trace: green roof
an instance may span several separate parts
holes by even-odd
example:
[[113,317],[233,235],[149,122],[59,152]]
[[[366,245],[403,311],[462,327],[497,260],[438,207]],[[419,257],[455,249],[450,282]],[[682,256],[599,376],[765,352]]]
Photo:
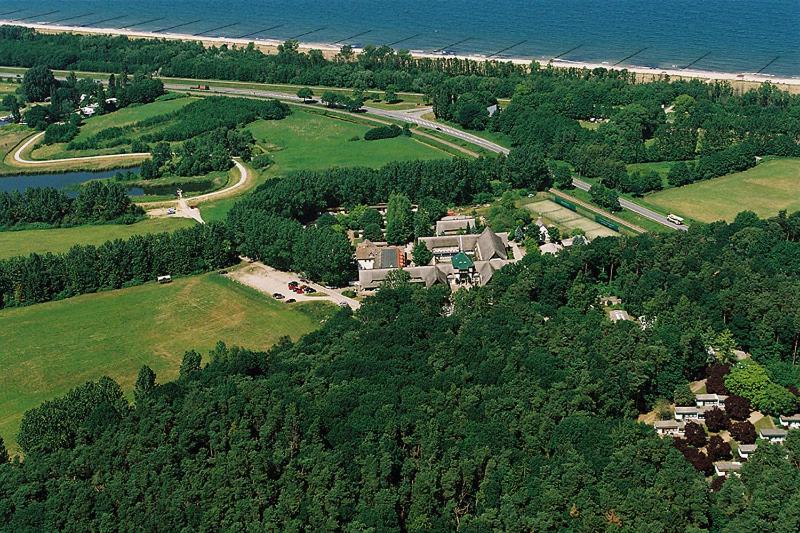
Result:
[[452,257],[452,265],[454,269],[461,270],[467,270],[473,267],[474,265],[473,261],[463,252],[459,252],[459,253]]

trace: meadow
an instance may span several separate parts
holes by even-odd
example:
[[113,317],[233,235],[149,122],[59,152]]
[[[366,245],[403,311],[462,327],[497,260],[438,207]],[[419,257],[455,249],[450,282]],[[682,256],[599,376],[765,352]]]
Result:
[[[393,161],[445,158],[451,155],[441,149],[425,143],[414,136],[408,137],[403,136],[375,141],[365,141],[362,136],[370,128],[363,121],[332,113],[328,114],[310,111],[294,106],[291,115],[280,121],[259,120],[246,127],[254,136],[257,148],[270,154],[275,163],[257,174],[256,184],[278,175],[301,169],[318,170],[336,167],[366,166],[376,168]],[[232,198],[201,204],[200,209],[205,220],[223,219],[237,199]]]
[[775,216],[780,210],[795,211],[800,209],[800,158],[767,158],[755,167],[745,171],[658,192],[644,197],[647,203],[679,215],[703,222],[712,222],[720,220],[732,221],[739,212],[749,210],[763,217]]
[[50,252],[57,253],[67,252],[73,245],[99,245],[109,240],[120,239],[126,239],[134,235],[141,234],[167,232],[191,226],[195,224],[194,220],[182,218],[152,218],[128,225],[113,224],[80,226],[67,228],[37,229],[13,231],[0,231],[0,259],[21,255]]
[[25,411],[76,386],[105,375],[117,380],[129,396],[140,367],[146,363],[156,372],[160,383],[176,378],[184,352],[193,348],[204,355],[220,341],[264,350],[286,335],[294,339],[315,329],[336,308],[324,302],[289,304],[280,303],[215,273],[177,279],[168,285],[148,284],[130,288],[88,295],[21,308],[0,310],[0,414],[0,435],[13,449],[21,417]]

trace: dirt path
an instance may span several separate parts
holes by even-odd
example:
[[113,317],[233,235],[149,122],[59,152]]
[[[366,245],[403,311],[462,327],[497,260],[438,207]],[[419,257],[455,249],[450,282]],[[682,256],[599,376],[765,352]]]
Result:
[[65,163],[85,161],[109,160],[123,158],[146,157],[150,156],[149,152],[139,153],[114,154],[108,155],[86,156],[62,159],[44,160],[33,160],[27,159],[21,154],[34,144],[44,136],[46,132],[40,132],[27,140],[16,150],[13,157],[15,162],[25,165],[50,165],[60,163]]

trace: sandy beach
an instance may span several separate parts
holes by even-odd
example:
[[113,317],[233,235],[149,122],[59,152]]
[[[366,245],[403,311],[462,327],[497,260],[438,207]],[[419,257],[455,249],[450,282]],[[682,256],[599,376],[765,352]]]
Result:
[[[770,82],[789,92],[800,94],[800,77],[784,77],[752,73],[732,73],[674,68],[660,69],[649,67],[630,65],[613,67],[605,62],[598,63],[557,60],[541,57],[504,57],[495,60],[527,65],[536,60],[543,66],[549,64],[556,68],[602,68],[624,70],[635,73],[640,81],[650,81],[668,77],[672,79],[697,79],[730,82],[735,89],[744,90],[756,87],[763,82]],[[43,33],[62,33],[66,32],[91,35],[122,35],[134,38],[142,38],[198,41],[207,46],[235,45],[245,46],[252,42],[259,49],[265,53],[275,53],[282,40],[268,39],[240,39],[225,37],[202,37],[178,33],[158,33],[120,28],[102,28],[16,22],[0,19],[0,25],[9,24],[31,28]],[[432,53],[411,50],[411,56],[422,58],[454,58],[484,61],[488,57],[478,54],[469,55]],[[326,57],[331,57],[340,51],[340,47],[327,43],[301,42],[299,46],[304,52],[313,49],[321,50]],[[359,53],[362,49],[354,48],[355,53]]]

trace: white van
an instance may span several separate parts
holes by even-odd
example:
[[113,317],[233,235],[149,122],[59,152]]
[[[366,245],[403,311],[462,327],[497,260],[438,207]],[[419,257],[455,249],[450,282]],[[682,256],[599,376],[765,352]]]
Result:
[[683,225],[684,221],[684,219],[674,214],[670,214],[667,216],[667,220],[676,225]]

